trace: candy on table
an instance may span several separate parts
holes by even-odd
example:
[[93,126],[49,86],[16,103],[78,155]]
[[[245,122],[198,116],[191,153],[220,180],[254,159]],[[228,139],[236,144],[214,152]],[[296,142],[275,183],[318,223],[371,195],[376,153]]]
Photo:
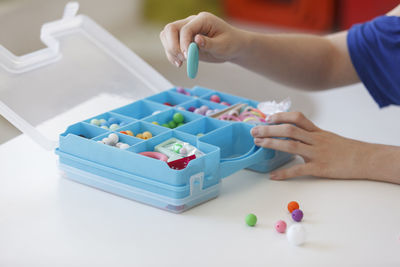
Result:
[[114,131],[120,127],[121,127],[127,124],[127,123],[123,121],[119,121],[118,119],[114,117],[110,117],[107,121],[103,118],[97,119],[93,119],[89,122],[92,124],[100,127],[104,129]]
[[249,214],[245,217],[245,220],[246,224],[252,227],[255,226],[256,222],[257,222],[257,218],[256,215],[255,215],[251,213]]
[[215,94],[210,96],[210,101],[217,103],[220,103],[221,101],[220,97],[217,95]]
[[173,116],[173,120],[177,123],[183,123],[184,121],[184,116],[180,113],[175,113]]
[[288,203],[287,207],[289,212],[292,213],[294,210],[299,209],[299,205],[298,202],[294,201],[292,201]]
[[290,226],[287,231],[287,236],[288,240],[291,244],[296,245],[296,246],[301,245],[305,242],[306,238],[306,234],[304,228],[301,224],[294,224]]
[[275,223],[275,227],[276,231],[280,233],[284,233],[286,231],[287,225],[285,221],[281,220],[280,220]]
[[296,209],[292,211],[291,216],[292,214],[292,219],[297,222],[300,222],[302,220],[303,216],[303,212],[299,209]]

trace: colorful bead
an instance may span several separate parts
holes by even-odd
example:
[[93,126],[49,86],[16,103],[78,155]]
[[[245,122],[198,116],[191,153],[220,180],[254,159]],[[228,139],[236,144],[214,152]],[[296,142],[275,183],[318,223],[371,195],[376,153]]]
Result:
[[153,137],[152,133],[148,131],[144,131],[146,132],[142,132],[144,133],[142,134],[145,139],[149,139]]
[[257,221],[257,219],[256,215],[250,213],[250,214],[247,215],[245,219],[246,224],[253,227],[253,225],[254,227]]
[[297,222],[300,222],[302,220],[303,216],[303,212],[299,209],[295,209],[292,213],[292,219]]
[[160,125],[159,124],[157,121],[153,121],[152,124],[156,125]]
[[173,116],[173,121],[177,123],[182,123],[184,120],[184,116],[180,113],[175,113]]
[[93,119],[89,122],[92,124],[98,126],[100,126],[100,121],[97,119]]
[[275,227],[276,231],[280,233],[284,233],[286,231],[287,225],[285,221],[281,220],[280,220],[276,222]]
[[214,102],[219,103],[221,102],[220,97],[218,95],[214,94],[215,95],[211,95],[210,100],[210,101]]
[[126,132],[126,134],[130,136],[134,136],[133,132],[129,130],[124,131]]
[[194,111],[196,108],[192,106],[188,108],[188,111],[193,112],[194,112]]
[[119,127],[119,125],[117,124],[111,124],[109,128],[111,131],[114,131],[118,129]]
[[288,228],[287,235],[288,240],[291,244],[296,245],[296,246],[301,245],[305,242],[306,236],[306,234],[304,228],[301,224],[293,224]]
[[299,205],[298,202],[294,201],[292,201],[288,203],[287,207],[289,212],[292,213],[295,209],[299,209]]
[[229,106],[231,105],[227,102],[221,102],[220,104],[222,105]]

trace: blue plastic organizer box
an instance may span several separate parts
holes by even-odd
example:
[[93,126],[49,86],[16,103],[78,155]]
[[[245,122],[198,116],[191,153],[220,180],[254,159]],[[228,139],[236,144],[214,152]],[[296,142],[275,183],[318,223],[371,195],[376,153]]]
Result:
[[[255,146],[250,131],[253,126],[248,123],[224,121],[194,113],[177,109],[179,107],[199,106],[206,105],[210,107],[223,109],[228,107],[207,100],[214,94],[220,95],[221,100],[232,104],[243,103],[256,107],[258,103],[255,101],[199,87],[188,90],[190,96],[178,93],[174,88],[132,103],[93,118],[106,118],[114,117],[126,124],[115,132],[123,143],[127,143],[130,147],[124,150],[97,142],[107,136],[112,132],[89,123],[92,118],[70,126],[59,136],[59,147],[55,150],[59,157],[60,167],[70,179],[131,199],[173,212],[180,213],[194,206],[218,196],[222,177],[226,177],[244,168],[260,172],[268,172],[291,160],[291,154],[276,151]],[[165,162],[138,154],[145,151],[153,151],[155,146],[173,137],[189,143],[202,151],[205,155],[190,161],[187,167],[181,170],[171,169]],[[152,124],[154,120],[161,124],[167,122],[175,112],[179,112],[185,116],[185,124],[174,129]],[[153,137],[145,140],[119,133],[130,129],[134,133],[149,131],[153,133]],[[172,103],[173,107],[162,104],[166,102]],[[198,138],[199,133],[205,134]],[[153,116],[154,111],[159,112]]]

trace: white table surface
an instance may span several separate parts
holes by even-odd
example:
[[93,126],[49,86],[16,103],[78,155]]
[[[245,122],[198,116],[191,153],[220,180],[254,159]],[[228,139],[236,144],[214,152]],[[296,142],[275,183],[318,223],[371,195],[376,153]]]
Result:
[[[219,197],[179,215],[154,208],[82,185],[63,178],[57,168],[57,158],[55,154],[44,150],[26,136],[21,135],[0,146],[0,266],[250,266],[254,265],[271,266],[297,265],[302,266],[387,266],[400,264],[400,213],[398,207],[400,200],[400,185],[366,181],[347,181],[302,177],[285,181],[270,181],[267,175],[244,170],[224,179]],[[372,142],[400,145],[399,108],[393,106],[380,111],[361,84],[326,92],[292,94],[295,109],[303,110],[318,126],[349,137]],[[280,218],[292,223],[286,208],[287,203],[292,200],[298,201],[305,214],[302,222],[307,232],[307,242],[301,247],[292,246],[287,241],[286,236],[275,231],[273,225]],[[250,211],[258,216],[257,226],[252,228],[245,225],[244,218]],[[57,116],[53,121],[62,121],[66,114]],[[253,91],[246,96],[256,96]],[[293,164],[302,160],[296,159]]]

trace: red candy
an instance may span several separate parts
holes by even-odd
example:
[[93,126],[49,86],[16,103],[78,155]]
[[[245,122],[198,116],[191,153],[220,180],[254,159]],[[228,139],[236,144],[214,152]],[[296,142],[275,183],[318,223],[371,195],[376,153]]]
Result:
[[211,95],[210,100],[210,101],[214,102],[219,103],[221,102],[220,97],[217,95]]
[[162,104],[169,106],[174,106],[168,102],[166,102]]

